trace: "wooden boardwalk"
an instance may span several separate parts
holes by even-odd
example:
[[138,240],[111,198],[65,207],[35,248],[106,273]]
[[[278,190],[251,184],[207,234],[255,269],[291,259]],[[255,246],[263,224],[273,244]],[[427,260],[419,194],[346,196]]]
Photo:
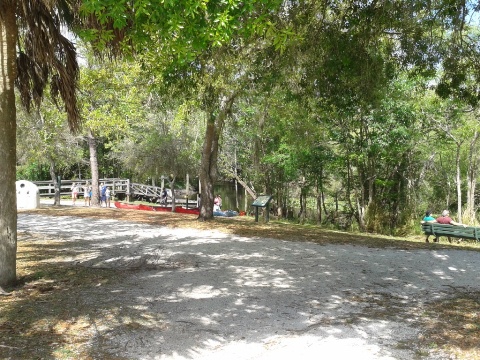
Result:
[[[112,199],[128,199],[126,200],[140,199],[145,201],[156,202],[161,198],[162,187],[155,186],[136,183],[132,183],[129,179],[109,178],[99,180],[99,185],[103,184],[110,187]],[[175,189],[175,196],[176,204],[180,205],[188,203],[189,206],[197,206],[198,202],[197,197],[197,192],[191,191]],[[84,180],[61,180],[60,191],[61,196],[70,196],[73,183],[75,183],[80,187],[79,197],[83,197],[83,187],[87,183],[92,184],[89,178]],[[41,197],[54,197],[55,189],[53,181],[33,181],[38,186]],[[167,203],[171,203],[171,194],[170,189],[167,189],[168,196]]]

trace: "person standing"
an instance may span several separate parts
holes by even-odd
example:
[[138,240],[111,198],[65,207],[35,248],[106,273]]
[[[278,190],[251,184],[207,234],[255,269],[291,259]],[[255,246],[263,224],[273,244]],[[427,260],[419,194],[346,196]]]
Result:
[[105,203],[107,208],[110,208],[110,204],[111,192],[108,186],[107,185],[105,192]]
[[91,201],[91,185],[90,187],[88,180],[83,188],[84,192],[84,193],[85,206],[90,206]]
[[167,200],[168,194],[166,189],[164,188],[163,188],[161,196],[160,204],[167,205]]
[[76,200],[78,196],[79,188],[75,182],[74,182],[71,187],[72,195],[72,202],[73,206],[75,206]]
[[100,189],[100,205],[101,207],[104,202],[106,207],[106,190],[107,188],[104,183],[102,183]]

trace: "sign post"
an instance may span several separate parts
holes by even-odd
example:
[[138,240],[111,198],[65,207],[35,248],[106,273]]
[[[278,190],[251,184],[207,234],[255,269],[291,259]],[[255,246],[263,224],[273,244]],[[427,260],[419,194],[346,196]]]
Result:
[[266,208],[266,222],[269,222],[269,204],[273,197],[269,195],[261,195],[256,198],[252,204],[255,208],[255,221],[258,222],[258,216],[259,208]]

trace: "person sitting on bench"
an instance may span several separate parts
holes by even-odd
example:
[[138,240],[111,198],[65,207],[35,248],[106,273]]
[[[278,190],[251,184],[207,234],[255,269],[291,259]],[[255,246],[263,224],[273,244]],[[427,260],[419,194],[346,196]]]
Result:
[[[431,210],[427,210],[423,219],[421,223],[428,222],[436,222],[436,219],[432,216],[432,212]],[[425,240],[428,244],[429,240],[429,236],[431,235],[426,235],[426,240]],[[433,241],[436,242],[437,242],[437,238],[434,238]]]
[[[449,216],[449,212],[448,210],[444,210],[442,213],[442,215],[436,219],[436,222],[441,224],[445,224],[452,225],[461,226],[459,225],[466,227],[466,225],[456,222],[451,218]],[[447,236],[449,242],[452,243],[451,237],[449,236]],[[437,237],[436,241],[439,242],[439,237]]]

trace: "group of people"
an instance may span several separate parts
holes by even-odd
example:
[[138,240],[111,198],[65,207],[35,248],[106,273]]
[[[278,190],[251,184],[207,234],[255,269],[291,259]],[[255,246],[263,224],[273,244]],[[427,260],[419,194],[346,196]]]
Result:
[[[427,210],[423,219],[423,222],[434,222],[442,224],[466,226],[466,225],[454,221],[450,216],[450,214],[448,210],[443,210],[441,216],[440,216],[436,218],[432,216],[432,212],[431,210]],[[425,240],[428,244],[429,240],[429,236],[431,235],[426,235],[426,240]],[[437,237],[432,240],[435,242],[439,242],[439,238]],[[450,237],[448,237],[448,239],[450,243],[452,242]]]
[[[104,203],[106,207],[110,207],[111,189],[103,183],[99,186],[100,200],[100,206],[103,206]],[[91,202],[92,194],[92,186],[87,181],[86,184],[82,186],[84,196],[85,206],[90,206]],[[71,187],[72,195],[72,204],[75,206],[78,195],[80,191],[80,186],[74,182]]]

